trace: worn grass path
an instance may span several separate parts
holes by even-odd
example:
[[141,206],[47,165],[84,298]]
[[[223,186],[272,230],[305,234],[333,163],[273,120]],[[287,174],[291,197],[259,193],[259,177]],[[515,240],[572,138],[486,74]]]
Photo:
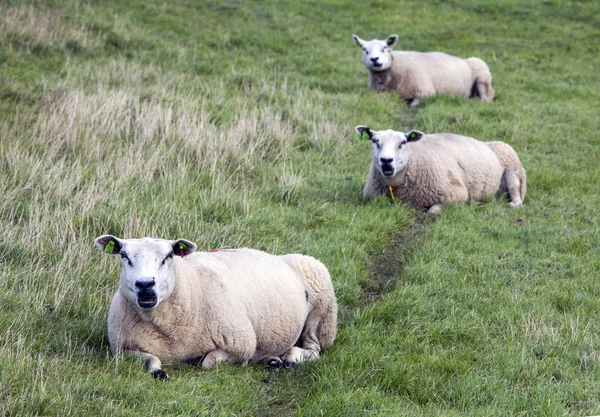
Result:
[[[600,189],[598,104],[600,100],[600,5],[594,1],[369,1],[358,4],[335,0],[320,2],[265,1],[173,2],[8,0],[0,5],[0,416],[62,415],[385,416],[551,416],[600,414],[600,281]],[[168,368],[171,379],[164,385],[148,377],[139,360],[115,358],[108,350],[106,324],[109,302],[118,285],[118,263],[95,250],[92,239],[106,232],[121,236],[187,237],[203,250],[247,246],[278,253],[303,252],[321,259],[330,268],[340,305],[339,338],[318,362],[287,372],[271,372],[260,367],[223,364],[206,373],[194,367]],[[512,211],[503,200],[448,208],[431,219],[405,205],[380,199],[365,204],[360,197],[369,164],[370,144],[357,141],[352,129],[359,123],[380,129],[450,132],[511,143],[528,171],[528,193],[523,207]],[[366,39],[398,33],[402,49],[440,50],[460,56],[480,56],[491,66],[497,98],[489,104],[463,98],[436,97],[409,111],[395,95],[370,93],[352,32]]]

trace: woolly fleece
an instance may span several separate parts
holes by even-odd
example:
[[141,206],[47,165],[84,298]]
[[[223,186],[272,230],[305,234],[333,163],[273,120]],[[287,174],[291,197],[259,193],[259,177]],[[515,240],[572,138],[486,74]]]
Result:
[[[390,195],[389,187],[391,186],[395,197],[411,204],[416,208],[429,210],[430,214],[434,214],[441,209],[441,205],[471,201],[479,201],[488,196],[500,196],[508,192],[512,207],[521,205],[526,193],[526,173],[516,153],[510,145],[502,142],[481,142],[473,138],[452,134],[432,134],[424,135],[420,132],[414,131],[422,136],[419,140],[406,142],[412,132],[405,134],[388,130],[379,132],[372,131],[374,148],[372,162],[362,197],[367,200],[380,195]],[[390,147],[398,149],[396,158],[403,158],[407,164],[391,176],[382,175],[380,156],[380,144],[374,142],[392,137]],[[400,147],[402,140],[406,143]]]
[[412,107],[419,104],[420,99],[435,94],[446,94],[470,97],[477,96],[483,101],[491,101],[494,97],[494,92],[490,70],[484,61],[475,57],[464,59],[440,52],[394,51],[390,49],[397,42],[397,35],[391,35],[387,41],[379,40],[365,41],[353,35],[358,45],[362,47],[365,55],[371,50],[387,56],[378,55],[389,65],[384,65],[385,70],[378,70],[366,56],[364,60],[365,66],[369,71],[369,88],[378,91],[395,91]]
[[109,339],[112,350],[117,354],[134,354],[145,359],[149,371],[165,380],[167,376],[161,369],[161,363],[200,360],[202,367],[209,368],[219,361],[224,360],[240,363],[248,360],[259,361],[273,356],[294,362],[317,359],[321,350],[330,346],[336,337],[337,304],[329,274],[324,265],[311,257],[300,255],[275,256],[251,249],[191,254],[183,258],[175,256],[172,265],[175,283],[172,293],[152,311],[145,311],[126,297],[119,288],[111,303],[108,321]]

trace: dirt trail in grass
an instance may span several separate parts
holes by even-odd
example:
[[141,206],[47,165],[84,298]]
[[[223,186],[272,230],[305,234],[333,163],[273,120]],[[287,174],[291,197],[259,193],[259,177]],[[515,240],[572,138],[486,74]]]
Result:
[[399,233],[384,250],[374,263],[367,268],[368,280],[366,284],[363,288],[365,295],[365,304],[369,305],[378,301],[388,293],[393,291],[402,278],[403,267],[412,257],[416,248],[420,246],[428,224],[432,221],[426,214],[420,214]]

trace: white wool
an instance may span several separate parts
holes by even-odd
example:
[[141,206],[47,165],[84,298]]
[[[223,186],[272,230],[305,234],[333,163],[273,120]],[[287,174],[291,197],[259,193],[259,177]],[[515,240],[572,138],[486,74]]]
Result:
[[487,65],[483,60],[474,57],[466,59],[460,58],[440,52],[392,51],[392,47],[398,42],[398,35],[391,35],[385,40],[374,40],[366,41],[353,34],[353,38],[363,51],[363,63],[369,72],[370,79],[368,88],[378,91],[395,91],[412,107],[417,105],[422,98],[435,94],[447,94],[471,97],[479,96],[482,101],[491,101],[494,97],[491,74]]
[[250,249],[242,249],[207,253],[195,252],[196,244],[184,239],[170,241],[159,239],[121,239],[105,234],[94,241],[104,253],[122,256],[121,284],[111,303],[108,324],[111,348],[115,354],[131,354],[145,359],[148,370],[156,377],[166,380],[167,376],[162,369],[162,363],[199,360],[202,367],[209,368],[219,361],[226,360],[238,363],[266,360],[271,363],[299,362],[318,359],[321,351],[332,344],[336,336],[337,304],[330,276],[325,266],[314,258],[302,255],[276,256]]
[[360,135],[367,134],[372,143],[372,159],[371,166],[363,193],[363,198],[368,200],[379,195],[387,195],[412,204],[415,208],[426,209],[431,215],[439,212],[443,204],[460,203],[471,201],[479,201],[488,196],[497,196],[508,194],[511,206],[516,207],[522,204],[526,191],[526,172],[513,148],[502,142],[492,142],[484,143],[472,138],[451,134],[432,134],[426,135],[418,131],[413,131],[406,133],[390,130],[374,131],[366,126],[357,126],[356,130]]

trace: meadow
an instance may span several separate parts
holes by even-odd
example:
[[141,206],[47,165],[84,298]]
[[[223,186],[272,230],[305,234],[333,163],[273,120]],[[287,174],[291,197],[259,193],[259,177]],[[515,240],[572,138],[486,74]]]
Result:
[[[2,0],[0,4],[0,416],[152,415],[211,416],[579,416],[600,414],[600,117],[600,3],[594,0],[481,0],[258,1]],[[97,251],[92,239],[103,234],[191,239],[202,250],[247,246],[279,254],[297,252],[314,256],[329,267],[340,306],[338,340],[317,362],[276,372],[257,365],[239,366],[224,363],[207,372],[195,367],[164,367],[171,377],[165,384],[150,377],[139,359],[113,357],[108,346],[106,322],[110,300],[118,287],[119,262]],[[356,139],[355,125],[386,129],[460,133],[486,141],[501,140],[513,145],[527,171],[528,191],[523,207],[511,210],[503,200],[447,207],[435,218],[384,197],[366,203],[360,198],[370,162],[370,144]],[[480,56],[490,65],[497,97],[491,104],[461,97],[435,96],[411,110],[394,94],[369,92],[360,50],[350,37],[354,32],[366,40],[400,34],[397,49],[439,50],[459,56]]]

